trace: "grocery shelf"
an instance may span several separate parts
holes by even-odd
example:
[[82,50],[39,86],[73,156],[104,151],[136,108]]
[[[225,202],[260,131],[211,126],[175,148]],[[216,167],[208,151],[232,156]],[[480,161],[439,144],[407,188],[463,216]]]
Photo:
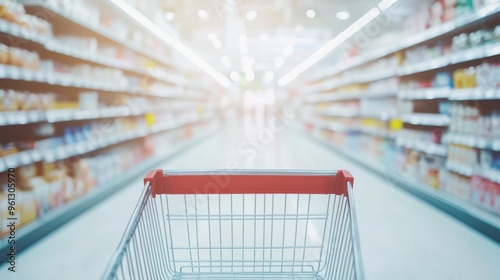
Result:
[[[18,252],[41,239],[44,236],[76,217],[83,212],[107,198],[131,181],[145,174],[160,163],[169,158],[173,157],[191,147],[214,133],[209,131],[175,147],[168,149],[161,149],[166,152],[156,154],[155,156],[140,163],[118,176],[114,176],[111,180],[98,187],[86,195],[78,198],[67,204],[53,209],[36,220],[20,228],[16,233],[16,247]],[[0,241],[0,262],[6,261],[9,245],[6,238]]]
[[448,115],[440,114],[415,113],[414,113],[410,114],[404,114],[400,117],[403,121],[403,122],[415,125],[430,126],[448,126],[450,123],[450,118]]
[[493,150],[496,151],[500,151],[500,139],[482,137],[471,134],[466,134],[450,132],[444,136],[443,141],[449,143],[462,145],[476,148]]
[[98,81],[91,79],[83,79],[70,74],[54,73],[43,71],[35,71],[23,68],[12,66],[0,65],[0,79],[8,79],[26,82],[35,82],[66,87],[73,87],[96,90],[111,92],[126,92],[132,94],[141,94],[145,93],[145,90],[138,89],[130,89],[126,86],[121,86],[114,83]]
[[52,38],[38,34],[26,28],[21,27],[17,25],[0,19],[0,32],[9,35],[33,42],[42,46],[47,50],[53,53],[71,57],[90,62],[104,66],[115,68],[156,79],[157,80],[173,84],[184,85],[186,81],[183,79],[174,75],[170,75],[161,77],[156,75],[154,71],[149,71],[133,65],[134,64],[124,62],[118,59],[112,59],[86,52],[81,51],[68,47],[66,47],[54,41]]
[[125,85],[119,85],[106,81],[97,81],[93,79],[84,79],[70,74],[46,72],[47,71],[35,71],[19,67],[4,65],[0,65],[0,79],[7,79],[28,82],[33,82],[65,87],[72,87],[109,92],[127,93],[144,96],[151,96],[169,98],[181,98],[202,99],[207,96],[203,94],[184,94],[180,92],[180,88],[165,88],[171,92],[163,92],[159,93],[150,91],[149,92],[144,88],[137,86],[133,88]]
[[[146,51],[140,46],[128,41],[118,37],[112,33],[98,26],[92,25],[78,18],[76,18],[71,15],[64,10],[59,8],[54,5],[50,5],[51,2],[46,1],[42,0],[23,0],[23,5],[28,6],[36,7],[41,9],[48,15],[55,17],[74,23],[83,29],[84,29],[107,39],[125,47],[145,57],[149,58],[158,62],[166,66],[170,67],[172,66],[172,62],[156,54],[152,51]],[[139,24],[138,26],[142,28]]]
[[330,123],[325,121],[317,120],[311,119],[313,120],[305,120],[304,122],[307,124],[325,129],[335,132],[339,132],[344,133],[342,132],[347,132],[350,130],[347,126],[334,123]]
[[476,47],[466,50],[459,51],[451,54],[442,56],[429,60],[415,64],[408,65],[403,67],[399,68],[397,72],[398,76],[405,76],[433,70],[456,64],[490,57],[500,55],[500,43],[495,43],[490,45]]
[[480,176],[490,181],[495,183],[500,184],[500,173],[494,170],[490,170],[478,167],[476,168],[471,167],[471,166],[458,163],[450,161],[446,161],[446,166],[447,170],[464,176],[470,177],[476,175]]
[[474,168],[471,166],[449,161],[447,161],[446,164],[446,169],[452,172],[465,176],[470,177],[474,175],[475,173]]
[[354,76],[354,75],[347,77],[329,81],[324,82],[317,85],[308,86],[308,90],[318,92],[324,92],[329,91],[351,84],[355,84],[368,83],[393,77],[397,74],[397,68],[392,69],[385,69],[382,71],[377,71],[369,72],[365,74],[361,74]]
[[[318,137],[307,134],[304,137],[310,138],[327,147],[337,153],[363,166],[377,174],[391,180],[396,185],[408,192],[422,199],[432,205],[444,211],[497,242],[500,242],[500,220],[497,215],[482,209],[442,191],[410,178],[404,177],[398,174],[396,170],[392,170],[384,167],[385,165],[377,163],[373,160],[366,158],[366,155],[354,152],[347,149],[334,146],[333,143],[328,142]],[[304,130],[301,125],[297,125],[295,129],[300,135],[304,135]]]
[[361,128],[360,131],[361,133],[379,137],[391,140],[395,140],[396,138],[397,133],[389,131],[379,129],[375,129]]
[[491,100],[500,99],[500,89],[490,88],[472,88],[470,89],[456,89],[451,92],[449,98],[451,100]]
[[407,90],[403,90],[399,91],[398,97],[403,100],[413,100],[436,99],[444,99],[449,97],[452,90],[449,88],[444,87],[446,88],[429,88],[423,89]]
[[449,65],[450,61],[449,57],[445,56],[440,56],[440,57],[422,62],[405,66],[398,68],[397,73],[398,76],[406,76],[437,69],[445,67]]
[[199,120],[191,120],[168,123],[156,124],[149,128],[143,128],[128,132],[115,134],[104,139],[90,139],[72,144],[62,145],[57,147],[44,150],[29,150],[0,158],[3,163],[3,169],[0,169],[0,173],[8,170],[5,168],[15,168],[41,161],[50,162],[63,160],[68,158],[85,154],[113,146],[114,145],[141,138],[150,135],[181,127],[187,125],[206,121],[210,118],[204,118]]
[[495,16],[500,12],[500,3],[493,3],[461,17],[432,28],[415,35],[410,36],[405,40],[400,43],[396,43],[391,47],[368,52],[364,54],[346,61],[339,62],[337,65],[326,71],[326,73],[321,73],[319,78],[318,76],[312,80],[319,80],[331,76],[333,76],[343,71],[357,67],[399,51],[428,41],[458,30],[472,24],[478,23],[483,19]]
[[428,154],[442,157],[446,157],[447,155],[447,148],[445,145],[433,143],[428,141],[422,141],[404,138],[405,137],[398,137],[396,140],[396,145],[404,147],[413,150],[422,152]]
[[360,113],[359,112],[358,110],[346,109],[341,109],[336,108],[332,109],[324,109],[318,112],[321,114],[327,116],[342,117],[349,118],[358,117]]
[[52,123],[73,121],[123,117],[138,116],[150,113],[170,111],[185,109],[194,109],[196,106],[164,106],[136,108],[127,106],[114,106],[116,107],[111,107],[92,110],[70,109],[65,109],[42,111],[26,111],[4,112],[0,112],[0,127],[4,126],[21,125],[33,123],[45,122]]
[[381,98],[392,97],[397,96],[397,90],[377,90],[379,91],[371,90],[363,91],[348,92],[325,94],[326,93],[320,94],[312,94],[305,97],[307,103],[316,103],[336,101],[351,100],[360,99]]

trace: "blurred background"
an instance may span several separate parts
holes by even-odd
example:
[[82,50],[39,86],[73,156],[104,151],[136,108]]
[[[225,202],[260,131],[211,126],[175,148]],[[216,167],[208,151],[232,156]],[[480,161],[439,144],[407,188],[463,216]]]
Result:
[[[104,271],[124,231],[141,190],[141,179],[150,168],[180,168],[349,169],[356,179],[356,196],[363,260],[367,279],[498,279],[500,272],[500,4],[499,0],[368,0],[356,1],[334,0],[182,0],[0,0],[0,245],[0,279],[98,279]],[[17,273],[8,272],[10,221],[12,215],[18,219],[15,233]],[[8,194],[13,173],[15,177],[15,212],[10,214]]]

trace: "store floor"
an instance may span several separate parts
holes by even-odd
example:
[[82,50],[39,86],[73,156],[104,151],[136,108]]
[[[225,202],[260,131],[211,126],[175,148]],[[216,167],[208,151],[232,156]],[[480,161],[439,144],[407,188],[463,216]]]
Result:
[[[355,196],[366,279],[441,279],[445,280],[482,279],[497,279],[500,274],[500,246],[454,219],[393,185],[388,181],[372,173],[293,131],[271,131],[269,126],[249,126],[242,123],[230,125],[183,153],[158,167],[163,168],[202,169],[226,168],[229,163],[245,168],[286,168],[309,169],[349,169],[355,177]],[[86,279],[99,279],[117,246],[141,191],[141,178],[137,178],[122,190],[67,224],[28,249],[18,258],[17,273],[9,273],[4,264],[0,269],[0,279]],[[248,135],[260,135],[263,140],[256,143],[258,149],[250,147]]]

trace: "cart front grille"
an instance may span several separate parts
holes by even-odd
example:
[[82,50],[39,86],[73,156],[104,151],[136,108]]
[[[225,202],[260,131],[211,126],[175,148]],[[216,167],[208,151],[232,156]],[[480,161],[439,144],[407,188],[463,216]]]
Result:
[[155,198],[151,198],[151,188],[147,186],[137,207],[126,234],[111,266],[108,279],[359,279],[353,234],[351,189],[344,195],[298,194],[236,194],[198,195],[160,195]]

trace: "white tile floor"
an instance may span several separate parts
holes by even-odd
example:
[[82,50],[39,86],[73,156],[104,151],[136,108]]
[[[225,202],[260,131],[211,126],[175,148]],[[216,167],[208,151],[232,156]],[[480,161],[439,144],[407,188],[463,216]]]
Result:
[[[366,279],[441,279],[445,280],[480,279],[500,279],[500,246],[447,215],[394,186],[384,179],[371,173],[310,140],[288,131],[269,134],[266,143],[258,142],[258,151],[246,144],[242,126],[233,125],[170,161],[164,163],[160,168],[210,169],[227,167],[228,163],[237,164],[242,168],[349,169],[355,177],[355,196]],[[42,240],[24,252],[18,259],[18,270],[15,274],[8,272],[5,265],[0,267],[0,279],[99,279],[103,272],[120,239],[141,191],[141,178],[139,178],[112,197],[91,209]]]

